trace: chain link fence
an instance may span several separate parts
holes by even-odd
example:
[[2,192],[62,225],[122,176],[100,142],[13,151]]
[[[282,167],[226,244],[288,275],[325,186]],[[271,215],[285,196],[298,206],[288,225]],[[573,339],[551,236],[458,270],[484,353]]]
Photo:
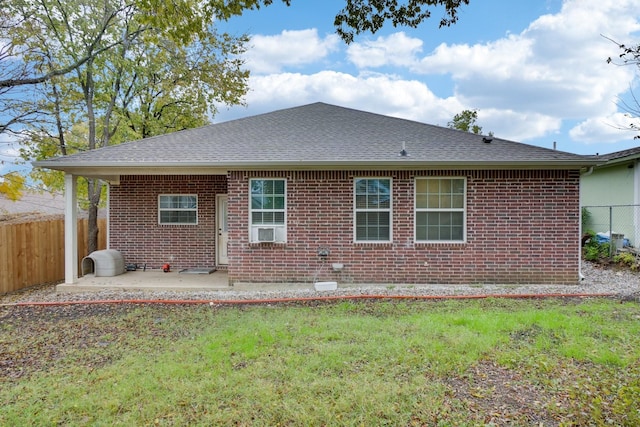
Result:
[[640,205],[609,205],[605,206],[582,206],[582,230],[583,234],[590,230],[595,234],[599,242],[604,243],[611,243],[611,249],[613,254],[617,250],[625,247],[630,248],[637,248],[640,241]]

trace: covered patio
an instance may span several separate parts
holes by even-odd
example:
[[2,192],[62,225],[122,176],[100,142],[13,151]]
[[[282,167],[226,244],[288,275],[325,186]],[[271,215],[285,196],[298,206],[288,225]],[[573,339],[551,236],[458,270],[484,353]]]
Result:
[[313,283],[236,283],[230,287],[226,270],[219,270],[209,274],[190,274],[171,271],[166,273],[160,270],[128,271],[121,275],[105,277],[90,274],[77,278],[74,283],[61,283],[56,286],[56,291],[63,293],[95,292],[116,290],[125,291],[167,291],[171,292],[182,291],[186,292],[231,291],[268,291],[313,289]]

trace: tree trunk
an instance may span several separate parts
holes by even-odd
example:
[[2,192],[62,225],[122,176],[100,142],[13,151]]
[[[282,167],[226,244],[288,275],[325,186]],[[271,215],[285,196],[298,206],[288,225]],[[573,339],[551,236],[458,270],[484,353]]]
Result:
[[98,224],[98,208],[100,203],[100,199],[102,187],[102,181],[95,179],[88,179],[88,197],[89,201],[88,216],[88,225],[87,244],[88,254],[98,250],[98,237],[99,233]]

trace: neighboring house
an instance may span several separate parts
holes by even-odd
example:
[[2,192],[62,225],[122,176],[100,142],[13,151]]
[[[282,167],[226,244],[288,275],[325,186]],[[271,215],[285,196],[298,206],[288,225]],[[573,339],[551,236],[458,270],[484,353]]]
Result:
[[[598,163],[592,158],[321,103],[316,103],[39,162],[34,165],[66,172],[67,193],[72,200],[76,193],[76,176],[98,177],[109,182],[109,246],[120,251],[127,262],[158,267],[167,261],[177,268],[226,267],[230,282],[310,282],[315,279],[370,283],[445,283],[575,283],[579,278],[579,184],[581,170]],[[68,257],[66,282],[76,281],[73,256]],[[75,202],[70,199],[67,217],[73,217]]]
[[601,162],[581,175],[581,203],[589,212],[585,227],[598,233],[609,234],[609,227],[615,233],[622,234],[634,247],[640,242],[640,182],[640,147],[593,157]]
[[[14,201],[7,198],[0,194],[0,224],[7,222],[28,222],[46,220],[63,216],[65,212],[65,199],[63,195],[55,192],[45,192],[25,191],[20,198]],[[102,208],[99,211],[99,217],[103,218],[106,217],[106,209]],[[87,217],[87,212],[83,210],[78,212],[80,217]]]
[[32,221],[48,217],[64,214],[64,196],[46,192],[40,193],[27,191],[17,200],[11,200],[0,194],[0,222],[7,221]]

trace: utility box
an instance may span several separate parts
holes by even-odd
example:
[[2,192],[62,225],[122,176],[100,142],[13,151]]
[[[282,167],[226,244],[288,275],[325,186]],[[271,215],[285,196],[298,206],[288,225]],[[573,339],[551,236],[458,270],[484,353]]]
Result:
[[119,251],[112,249],[107,249],[105,250],[94,251],[82,260],[82,275],[92,274],[96,277],[105,277],[116,276],[124,273],[126,269],[123,257]]
[[336,290],[337,288],[337,282],[333,281],[327,281],[323,282],[315,282],[314,285],[314,289],[317,291],[327,291]]
[[618,250],[623,248],[624,244],[624,234],[611,233],[611,241],[612,247]]

